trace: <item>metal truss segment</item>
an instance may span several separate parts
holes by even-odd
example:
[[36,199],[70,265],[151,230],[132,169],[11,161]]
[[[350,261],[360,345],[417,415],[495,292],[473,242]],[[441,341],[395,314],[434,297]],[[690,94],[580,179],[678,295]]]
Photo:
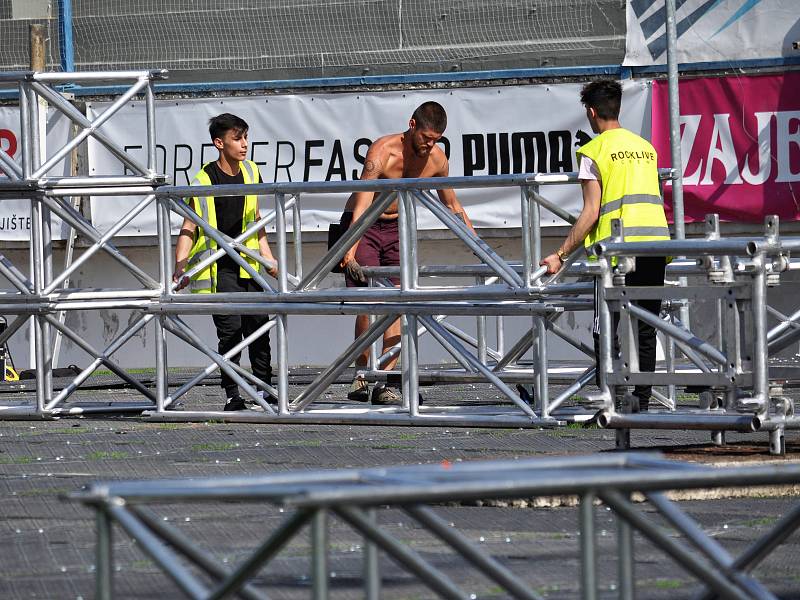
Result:
[[738,585],[752,593],[754,597],[774,600],[775,596],[756,580],[734,567],[734,560],[728,552],[715,540],[706,534],[698,524],[682,511],[661,492],[649,492],[644,495],[648,500],[669,523],[680,532],[699,550],[711,561],[713,565],[729,578],[736,581]]
[[427,191],[418,191],[414,190],[413,195],[444,224],[452,231],[482,260],[494,270],[496,274],[512,287],[523,288],[527,286],[513,268],[489,246],[479,238],[467,227],[465,223],[459,220],[445,207]]
[[298,411],[302,410],[315,400],[330,383],[353,362],[353,360],[380,336],[397,318],[397,314],[388,314],[376,319],[362,335],[358,338],[328,367],[289,405],[291,411]]
[[147,527],[129,511],[121,501],[114,502],[113,498],[106,506],[106,510],[129,535],[138,541],[139,546],[178,586],[186,595],[193,599],[200,600],[208,598],[209,590],[194,577],[191,572],[182,565],[173,551],[169,548]]
[[105,349],[102,357],[95,357],[93,361],[85,368],[67,385],[62,390],[45,408],[50,410],[61,404],[65,400],[103,363],[103,357],[112,355],[148,323],[154,318],[154,315],[147,314],[141,316],[137,321],[129,325],[127,329],[113,342]]
[[254,575],[281,550],[284,545],[289,542],[294,535],[311,520],[316,511],[304,509],[298,509],[281,524],[277,530],[272,533],[264,543],[209,594],[206,600],[220,600],[240,590],[250,577]]
[[333,509],[338,516],[381,548],[417,577],[432,590],[444,598],[448,598],[452,600],[462,600],[468,597],[452,580],[435,568],[430,565],[416,552],[408,548],[395,538],[373,523],[363,511],[357,508],[340,506]]
[[644,536],[679,563],[688,571],[711,586],[715,591],[724,597],[739,600],[752,600],[751,594],[735,583],[727,580],[725,575],[707,562],[700,560],[682,544],[665,533],[657,526],[648,520],[646,516],[619,492],[610,489],[601,491],[598,495],[616,514],[624,519]]
[[[103,235],[82,215],[70,205],[63,203],[62,198],[51,198],[44,196],[41,201],[54,213],[88,239],[97,244],[103,239]],[[160,289],[161,284],[133,263],[111,243],[108,241],[101,244],[101,248],[120,264],[145,286],[150,289]]]
[[341,259],[348,250],[396,199],[397,193],[393,191],[387,191],[379,194],[357,222],[352,224],[342,236],[328,251],[314,268],[303,279],[298,286],[298,290],[307,290],[315,288]]
[[219,248],[223,249],[226,254],[243,269],[248,273],[253,280],[265,290],[270,292],[274,292],[274,288],[263,278],[259,272],[255,269],[244,259],[240,256],[239,252],[235,250],[229,242],[230,238],[225,236],[195,212],[173,200],[171,204],[176,212],[185,217],[190,219],[203,229],[204,233],[215,241]]
[[537,594],[498,561],[482,551],[479,547],[460,534],[436,514],[433,510],[421,505],[403,505],[403,510],[465,558],[481,571],[501,586],[515,598],[526,600],[543,600],[541,596]]
[[[93,122],[73,106],[57,92],[47,86],[37,82],[30,83],[31,89],[37,93],[76,124],[83,128],[83,132],[62,148],[37,171],[32,177],[40,177],[67,155],[71,149],[77,145],[74,140],[77,139],[79,144],[90,135],[104,146],[128,168],[142,176],[152,175],[147,167],[143,165],[99,130],[100,126],[121,108],[132,97],[148,84],[145,79],[140,79],[123,95],[125,102],[119,102],[122,98],[118,99],[112,106]],[[53,160],[58,157],[58,161]]]
[[[105,352],[100,352],[92,346],[81,337],[64,324],[60,323],[59,320],[50,315],[43,315],[46,322],[71,340],[88,354],[94,357],[118,376],[140,392],[143,395],[154,403],[156,400],[152,392],[131,375],[124,369],[111,360]],[[132,326],[124,333],[130,333],[130,335],[126,336],[125,341],[131,337]],[[115,349],[122,345],[118,344]]]
[[[168,525],[151,510],[144,506],[131,505],[126,508],[155,534],[216,580],[222,580],[230,576],[230,571],[222,567],[208,554],[200,549],[195,541],[189,538],[177,528]],[[259,592],[249,584],[238,590],[238,594],[248,600],[267,600],[267,596]]]
[[208,356],[253,400],[267,412],[271,414],[275,414],[274,410],[258,391],[246,379],[259,386],[266,387],[267,384],[232,361],[227,360],[209,346],[185,323],[177,315],[172,315],[164,319],[164,327],[168,330]]

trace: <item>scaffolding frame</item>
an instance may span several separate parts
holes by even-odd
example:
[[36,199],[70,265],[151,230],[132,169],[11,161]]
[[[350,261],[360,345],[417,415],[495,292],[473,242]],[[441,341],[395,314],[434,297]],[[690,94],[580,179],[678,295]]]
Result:
[[[706,240],[641,245],[621,243],[621,235],[596,247],[597,261],[577,261],[577,250],[557,275],[547,276],[541,261],[541,209],[545,209],[572,223],[575,218],[542,195],[546,186],[578,183],[576,173],[212,186],[168,186],[156,171],[154,81],[164,77],[163,71],[119,73],[56,74],[28,73],[0,74],[0,79],[19,83],[23,164],[18,165],[0,153],[0,164],[7,176],[0,180],[0,198],[30,197],[32,209],[31,250],[32,278],[2,257],[0,271],[14,287],[0,294],[0,311],[14,318],[0,339],[2,345],[29,319],[35,323],[36,405],[0,407],[0,418],[41,418],[98,412],[135,412],[156,420],[203,420],[211,418],[251,422],[299,422],[539,427],[598,418],[601,425],[627,430],[640,426],[708,429],[721,442],[719,431],[769,429],[774,453],[783,452],[783,429],[796,426],[792,406],[771,383],[766,356],[800,339],[800,314],[772,314],[782,322],[768,332],[765,286],[793,266],[789,254],[798,241],[779,237],[777,218],[770,217],[763,237],[720,239],[718,222],[711,218]],[[646,291],[669,300],[669,320],[653,323],[669,340],[666,373],[637,374],[633,339],[625,340],[627,371],[619,371],[606,352],[601,370],[605,381],[598,399],[604,412],[564,406],[565,401],[593,381],[595,370],[581,363],[565,374],[548,367],[547,336],[548,331],[589,355],[592,349],[557,325],[564,312],[592,310],[594,283],[580,277],[600,280],[609,305],[623,305],[628,330],[632,319],[648,317],[621,301],[621,295],[646,292],[618,288],[633,252],[657,252],[689,257],[669,266],[669,276],[700,275],[713,284]],[[366,333],[347,347],[306,389],[292,399],[289,392],[289,314],[365,314],[376,315]],[[263,293],[179,295],[172,280],[173,255],[169,216],[173,212],[198,224],[218,243],[218,251],[193,267],[188,276],[226,254],[249,272]],[[519,188],[523,254],[517,262],[507,260],[450,213],[430,190],[498,187]],[[322,289],[319,284],[355,241],[393,201],[398,203],[401,263],[399,269],[375,268],[367,271],[377,286],[361,289]],[[377,197],[365,214],[307,273],[302,270],[302,200],[306,194],[371,191]],[[635,383],[637,377],[670,386],[668,395],[655,395],[670,411],[676,411],[675,385],[704,386],[726,398],[723,406],[686,415],[621,415],[610,403],[611,387]],[[384,408],[320,406],[319,397],[361,351],[373,347],[367,376],[374,379],[400,378],[404,405]],[[184,203],[186,197],[240,195],[247,193],[273,197],[275,208],[233,240],[212,228]],[[264,412],[169,411],[183,393],[218,369],[225,371]],[[183,314],[272,313],[269,323],[222,357],[182,320]],[[479,265],[418,265],[416,231],[417,209],[428,210],[481,260]],[[756,335],[742,335],[742,327],[722,327],[718,344],[696,343],[688,325],[688,298],[723,299],[735,297],[738,314],[752,310]],[[99,309],[134,309],[142,315],[105,348],[95,348],[54,316],[60,312]],[[130,220],[155,203],[159,250],[158,273],[150,275],[132,262],[113,243],[113,238]],[[419,406],[419,377],[431,383],[486,381],[501,391],[503,401],[492,407]],[[55,177],[48,175],[83,139],[95,138],[133,172],[131,176]],[[147,164],[141,164],[99,128],[137,93],[146,95]],[[69,275],[102,249],[138,281],[140,288],[88,290],[60,288]],[[129,85],[104,113],[91,122],[58,93],[51,85],[84,80],[127,81]],[[146,402],[83,405],[66,401],[101,364],[141,393]],[[155,327],[156,387],[150,390],[113,360],[113,354],[144,327]],[[141,200],[109,230],[101,233],[66,200],[75,196],[137,195]],[[261,381],[229,359],[233,354],[274,328],[277,342],[277,386]],[[209,356],[210,364],[171,395],[168,388],[167,335],[179,338]],[[57,395],[52,389],[52,333],[67,337],[91,356],[91,363]],[[76,138],[42,158],[37,98],[44,98],[81,128]],[[51,215],[56,215],[93,244],[84,255],[62,273],[54,276]],[[272,221],[276,225],[277,285],[248,265],[243,240]],[[531,326],[508,349],[488,347],[486,318],[514,315],[530,319]],[[373,344],[396,317],[402,320],[401,345],[389,352],[402,354],[400,373],[385,373]],[[419,369],[419,337],[427,333],[453,357],[461,369]],[[445,321],[448,315],[471,315],[477,319],[477,338]],[[432,286],[419,283],[426,276],[439,274],[469,278],[471,283]],[[551,401],[548,387],[553,380],[568,384],[567,390]],[[385,286],[386,275],[400,275],[400,287]],[[684,356],[696,373],[675,359],[675,348]],[[533,384],[532,394],[510,387],[514,384]],[[293,262],[291,266],[288,231],[293,232]],[[261,394],[263,389],[278,400],[270,404]],[[519,361],[532,350],[532,366]],[[674,179],[672,170],[663,170],[661,179]],[[611,256],[622,257],[620,267],[612,266]],[[750,394],[751,403],[732,400]],[[724,367],[730,353],[735,367]]]
[[[101,482],[68,496],[96,511],[96,598],[103,600],[113,598],[112,525],[118,525],[187,597],[199,600],[238,595],[252,599],[267,597],[252,579],[291,541],[308,526],[311,530],[310,578],[313,598],[327,598],[329,572],[329,514],[336,517],[365,537],[362,552],[364,598],[376,600],[382,596],[378,550],[385,552],[438,597],[460,599],[471,596],[441,568],[379,524],[376,513],[387,508],[399,508],[418,525],[514,599],[537,600],[542,598],[523,577],[439,516],[432,505],[477,500],[505,500],[556,495],[577,495],[580,542],[580,568],[577,574],[584,600],[599,598],[596,503],[607,506],[617,519],[617,554],[619,598],[635,598],[634,532],[638,533],[705,586],[697,597],[722,597],[740,600],[775,597],[751,571],[800,526],[800,503],[792,507],[770,529],[736,558],[666,495],[665,491],[743,486],[800,484],[800,465],[787,465],[727,468],[667,461],[658,453],[634,453],[581,456],[323,471],[302,471],[254,476],[172,480]],[[289,513],[237,566],[220,565],[213,555],[213,548],[202,548],[175,525],[165,522],[154,509],[171,503],[218,502],[228,500],[257,502]],[[642,509],[633,499],[640,493],[653,510]],[[680,535],[665,532],[663,521]]]

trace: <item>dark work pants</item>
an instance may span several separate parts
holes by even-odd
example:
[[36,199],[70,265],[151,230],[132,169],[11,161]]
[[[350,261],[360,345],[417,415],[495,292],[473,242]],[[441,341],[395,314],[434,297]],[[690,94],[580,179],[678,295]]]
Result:
[[[665,275],[666,261],[664,257],[636,257],[636,271],[626,274],[625,281],[627,286],[663,286]],[[656,358],[657,341],[655,328],[637,319],[638,331],[639,357],[639,372],[655,372]],[[661,309],[661,299],[656,300],[641,300],[633,303],[658,316]],[[619,312],[612,312],[612,318],[614,335],[613,350],[615,356],[620,356],[620,343],[617,333],[620,317]],[[652,391],[652,385],[640,385],[634,387],[634,395],[646,403],[650,398]],[[593,332],[595,355],[599,363],[599,334],[596,327]],[[595,308],[595,322],[598,318],[599,311],[596,299]],[[599,372],[595,380],[599,386]]]
[[[269,317],[265,314],[253,315],[226,314],[222,315],[212,315],[217,332],[219,353],[223,355],[267,322]],[[255,340],[248,348],[249,356],[253,373],[257,377],[267,383],[271,380],[271,357],[269,335],[268,333]],[[217,291],[221,293],[240,292],[259,292],[264,290],[251,279],[243,279],[238,277],[238,266],[235,272],[223,268],[218,271],[217,286]],[[229,398],[238,393],[238,386],[227,373],[221,370],[221,386],[226,392]],[[240,361],[241,352],[230,359],[238,365]]]

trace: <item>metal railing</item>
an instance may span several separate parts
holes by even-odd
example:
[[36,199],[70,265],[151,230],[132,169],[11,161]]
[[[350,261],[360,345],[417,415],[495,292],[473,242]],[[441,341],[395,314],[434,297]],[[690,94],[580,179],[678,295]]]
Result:
[[[387,508],[399,508],[424,530],[511,597],[530,600],[542,598],[527,577],[537,569],[518,574],[437,514],[432,504],[480,500],[504,500],[568,494],[579,497],[580,570],[577,574],[584,599],[598,598],[596,502],[604,504],[617,517],[617,582],[620,599],[634,598],[636,585],[633,535],[635,531],[692,575],[705,587],[698,597],[749,599],[774,598],[765,581],[758,580],[752,570],[800,526],[800,504],[796,504],[766,532],[736,558],[665,495],[664,491],[800,483],[800,465],[762,465],[744,468],[721,468],[666,461],[657,454],[628,453],[603,456],[588,456],[330,471],[301,471],[262,476],[96,483],[69,497],[95,509],[97,526],[96,559],[96,599],[113,598],[112,525],[118,525],[187,597],[197,599],[231,597],[266,598],[262,588],[270,582],[252,580],[284,546],[310,525],[313,598],[325,598],[328,587],[328,515],[333,515],[363,536],[364,597],[370,600],[381,598],[381,577],[376,550],[385,552],[439,598],[468,599],[471,592],[377,520],[376,513]],[[230,567],[214,559],[213,548],[203,548],[178,527],[161,518],[154,509],[181,503],[231,501],[254,501],[289,513],[273,531],[237,565]],[[646,509],[631,500],[633,494],[642,494],[648,505]],[[676,536],[664,531],[663,520],[680,535]]]

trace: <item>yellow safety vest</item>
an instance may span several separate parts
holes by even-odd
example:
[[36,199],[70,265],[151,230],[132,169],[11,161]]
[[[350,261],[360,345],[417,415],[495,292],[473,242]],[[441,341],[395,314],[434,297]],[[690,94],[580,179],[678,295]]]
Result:
[[598,221],[585,239],[586,248],[611,236],[611,224],[613,219],[623,219],[624,241],[650,241],[671,239],[661,197],[657,167],[657,153],[651,144],[639,136],[625,129],[618,128],[605,131],[577,150],[578,161],[582,155],[594,160],[600,174],[602,191]]
[[[188,269],[217,251],[218,247],[216,241],[206,235],[203,229],[198,226],[195,231],[194,238],[194,243],[188,257]],[[215,261],[192,277],[189,286],[192,293],[215,293],[217,284],[217,265]],[[217,228],[217,223],[214,197],[194,197],[187,199],[187,204],[212,227]],[[257,195],[245,195],[242,225],[242,232],[255,221],[257,208]],[[239,163],[245,184],[257,183],[258,166],[252,161],[244,161]],[[208,173],[204,170],[209,163],[205,163],[190,185],[212,186]],[[243,242],[246,247],[255,251],[259,251],[258,234],[254,233]],[[245,254],[239,253],[257,273],[259,269],[259,263]],[[240,266],[239,278],[252,278],[248,272]]]

